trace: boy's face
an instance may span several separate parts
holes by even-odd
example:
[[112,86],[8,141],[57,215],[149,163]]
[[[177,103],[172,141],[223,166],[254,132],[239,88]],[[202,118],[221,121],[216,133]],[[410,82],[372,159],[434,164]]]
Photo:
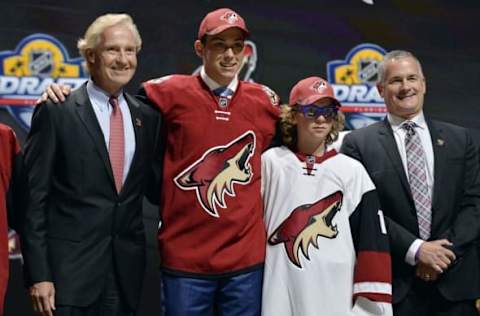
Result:
[[[297,127],[298,141],[301,142],[325,142],[326,138],[331,131],[335,120],[337,116],[323,115],[319,115],[321,116],[311,118],[307,117],[307,115],[298,111],[295,115],[295,119]],[[321,107],[328,107],[333,105],[332,100],[328,98],[324,98],[314,103],[314,105]]]
[[216,35],[208,36],[204,44],[199,41],[195,43],[196,52],[203,60],[203,64],[207,75],[220,85],[225,86],[229,84],[237,75],[242,65],[245,50],[244,47],[245,34],[238,28],[230,28]]

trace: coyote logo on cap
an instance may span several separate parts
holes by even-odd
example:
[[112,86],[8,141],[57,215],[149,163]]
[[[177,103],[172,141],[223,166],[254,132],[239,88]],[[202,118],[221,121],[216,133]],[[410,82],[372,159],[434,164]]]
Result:
[[326,82],[322,81],[319,80],[319,81],[314,82],[312,86],[311,85],[311,89],[319,93],[323,93],[323,92],[327,87]]
[[287,254],[291,262],[302,269],[299,256],[299,250],[309,260],[308,248],[311,244],[318,249],[317,237],[320,236],[331,239],[335,238],[338,234],[337,225],[333,225],[332,221],[337,212],[341,209],[343,196],[342,192],[338,191],[312,204],[305,204],[300,206],[293,210],[289,216],[284,220],[268,239],[268,242],[273,245],[284,243]]
[[252,131],[248,131],[226,145],[214,147],[206,151],[201,158],[188,167],[177,176],[174,180],[175,184],[183,190],[195,190],[199,202],[203,209],[210,215],[214,217],[219,217],[217,207],[226,208],[225,193],[235,198],[234,184],[236,183],[244,185],[250,182],[253,175],[252,169],[249,161],[254,152],[256,142],[255,135]]
[[221,16],[221,20],[223,20],[230,24],[235,24],[238,20],[238,15],[234,12],[231,11],[227,12]]

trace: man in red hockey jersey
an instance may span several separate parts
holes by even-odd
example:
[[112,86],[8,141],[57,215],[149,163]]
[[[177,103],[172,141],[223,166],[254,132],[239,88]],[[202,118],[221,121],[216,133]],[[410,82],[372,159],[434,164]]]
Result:
[[9,263],[8,254],[8,226],[18,230],[20,225],[23,209],[22,203],[25,199],[21,198],[25,189],[22,174],[22,161],[20,149],[13,130],[6,126],[0,123],[0,315],[3,315],[4,298],[8,282],[8,267]]
[[173,75],[145,82],[142,92],[145,100],[151,103],[162,112],[166,126],[166,146],[161,204],[161,215],[162,225],[158,233],[159,246],[162,262],[164,296],[167,315],[210,315],[216,309],[220,315],[260,315],[261,290],[265,249],[265,232],[262,220],[262,205],[260,193],[260,178],[261,174],[260,155],[270,143],[275,131],[275,122],[278,117],[278,96],[264,85],[240,81],[237,76],[244,57],[244,42],[249,33],[243,18],[232,10],[224,8],[208,13],[201,23],[197,39],[194,44],[196,53],[203,61],[203,66],[198,76]]

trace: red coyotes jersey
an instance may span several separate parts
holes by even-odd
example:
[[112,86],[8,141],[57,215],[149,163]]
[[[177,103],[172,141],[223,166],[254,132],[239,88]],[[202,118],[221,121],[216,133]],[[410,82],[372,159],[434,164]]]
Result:
[[3,306],[8,280],[8,237],[7,214],[7,205],[6,196],[9,189],[10,180],[12,175],[12,171],[14,167],[14,162],[15,158],[19,153],[20,149],[13,132],[10,128],[4,125],[0,124],[0,315],[3,315]]
[[144,83],[145,94],[162,112],[166,137],[163,178],[160,206],[161,227],[158,233],[159,247],[163,268],[171,272],[198,275],[215,275],[227,273],[238,273],[263,263],[265,254],[265,232],[262,216],[262,202],[260,192],[261,165],[260,156],[270,143],[275,133],[275,123],[279,115],[278,98],[269,88],[258,84],[240,81],[234,95],[229,99],[216,97],[199,76],[172,75]]

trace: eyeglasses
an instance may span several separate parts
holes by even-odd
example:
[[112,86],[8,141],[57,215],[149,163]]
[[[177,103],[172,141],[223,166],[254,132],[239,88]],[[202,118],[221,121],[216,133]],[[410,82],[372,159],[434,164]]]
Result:
[[228,49],[232,49],[232,50],[234,54],[238,54],[242,52],[245,46],[244,42],[242,41],[237,41],[230,45],[228,45],[223,41],[214,39],[208,43],[207,44],[209,48],[217,53],[223,53],[227,51]]
[[314,104],[311,104],[307,105],[297,105],[295,110],[301,113],[307,118],[312,119],[316,119],[320,116],[322,116],[327,120],[336,118],[338,111],[339,110],[337,106],[333,104],[326,106],[318,106]]

